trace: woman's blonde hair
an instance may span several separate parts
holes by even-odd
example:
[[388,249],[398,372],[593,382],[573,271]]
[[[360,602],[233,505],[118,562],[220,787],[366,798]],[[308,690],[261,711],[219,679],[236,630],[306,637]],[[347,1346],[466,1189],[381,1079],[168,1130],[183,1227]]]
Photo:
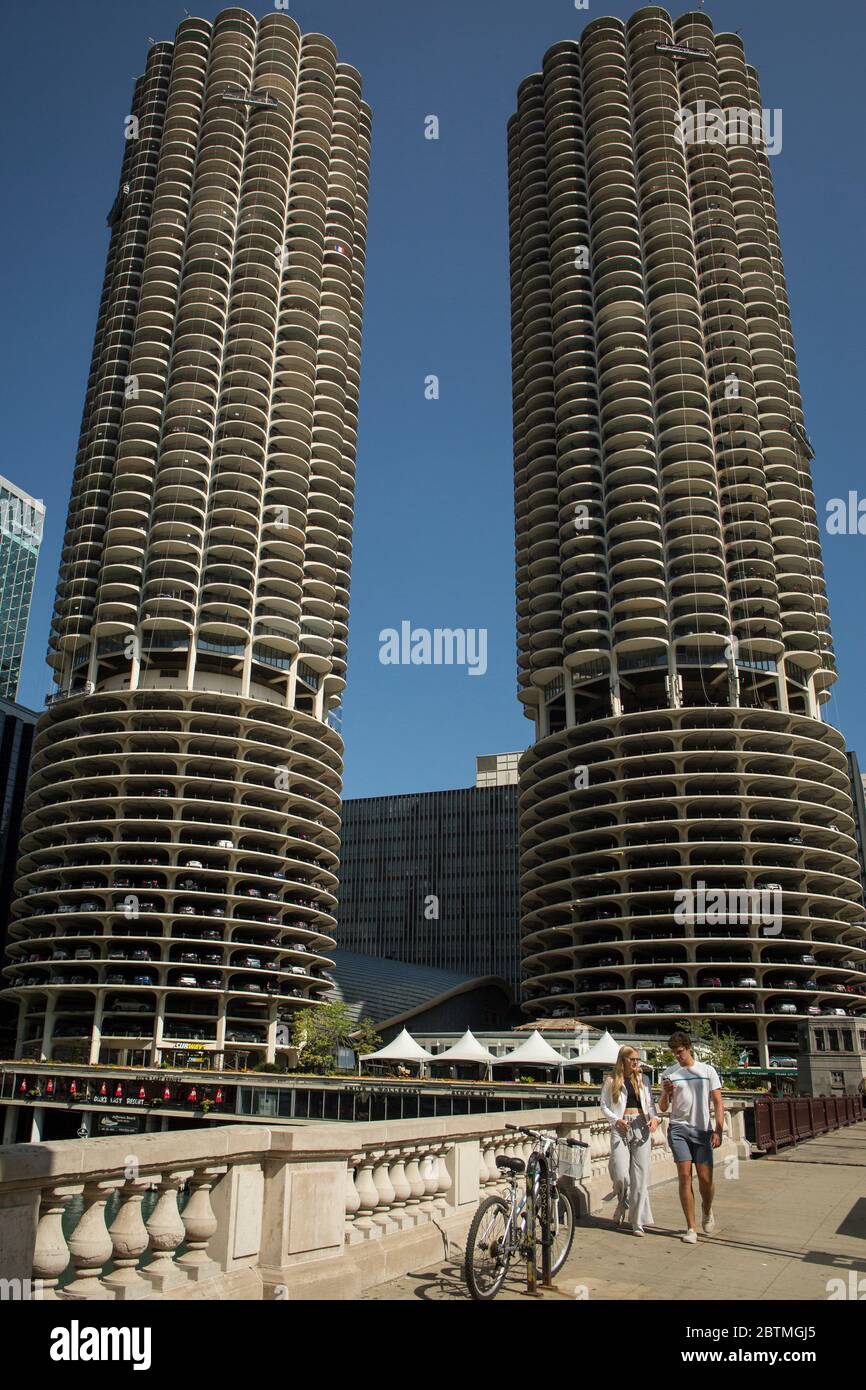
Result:
[[[625,1045],[620,1048],[614,1068],[610,1076],[612,1083],[612,1097],[614,1102],[618,1101],[625,1084],[625,1072],[624,1065],[626,1057],[633,1055],[639,1057],[637,1049],[631,1045]],[[642,1068],[639,1063],[637,1071],[634,1075],[634,1083],[637,1090],[643,1082]]]

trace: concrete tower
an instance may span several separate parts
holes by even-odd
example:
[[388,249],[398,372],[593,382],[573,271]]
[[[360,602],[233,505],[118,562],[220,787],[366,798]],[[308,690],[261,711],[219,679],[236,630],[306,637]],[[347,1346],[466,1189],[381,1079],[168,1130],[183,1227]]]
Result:
[[92,1060],[154,1061],[191,1042],[230,1061],[239,1048],[255,1059],[272,1058],[295,1008],[314,1005],[327,990],[337,866],[342,742],[329,722],[345,683],[370,123],[358,75],[320,34],[302,36],[290,16],[227,9],[213,22],[185,19],[172,42],[154,44],[134,90],[117,197],[109,213],[110,241],[64,544],[49,657],[58,687],[39,723],[24,823],[8,976],[21,1003],[19,1051]]
[[525,1006],[532,1017],[567,1011],[622,1029],[668,1028],[659,1014],[712,1014],[764,1056],[795,1051],[797,1017],[826,1009],[861,1007],[865,936],[843,739],[820,718],[835,672],[816,514],[758,81],[736,34],[714,34],[709,17],[648,7],[624,24],[604,17],[546,54],[541,71],[522,82],[509,132],[519,691],[537,738],[521,762],[521,855]]

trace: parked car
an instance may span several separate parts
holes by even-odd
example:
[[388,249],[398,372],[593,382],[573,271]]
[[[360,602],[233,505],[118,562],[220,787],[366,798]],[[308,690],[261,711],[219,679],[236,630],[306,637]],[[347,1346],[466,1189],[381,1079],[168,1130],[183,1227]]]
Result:
[[216,841],[216,847],[228,849],[234,849],[234,842],[230,839],[220,839]]
[[653,1001],[645,999],[638,999],[635,1003],[635,1013],[653,1013],[657,1012],[657,1006]]
[[720,977],[714,975],[703,977],[700,983],[701,987],[722,987],[722,981]]
[[254,1030],[239,1028],[227,1028],[225,1036],[227,1041],[239,1041],[260,1042],[259,1036]]
[[685,984],[685,977],[678,972],[670,972],[663,975],[662,986],[668,986],[679,987]]
[[746,974],[737,978],[736,982],[737,988],[757,987],[757,978],[751,974]]
[[816,964],[816,958],[810,953],[805,953],[796,958],[798,963],[812,965]]
[[180,974],[174,982],[176,986],[187,988],[196,986],[197,982],[197,977],[193,974]]
[[791,1002],[777,1002],[769,1006],[769,1012],[780,1014],[795,1014],[798,1012],[797,1005]]
[[152,1007],[146,1003],[138,1000],[121,999],[115,1001],[110,1007],[112,1011],[130,1013],[148,1013],[152,1011]]
[[756,1005],[752,1000],[735,1004],[734,1008],[736,1013],[756,1013]]
[[132,978],[132,983],[136,985],[153,985],[156,981],[156,977],[154,972],[143,972],[135,974]]
[[568,1008],[561,1007],[552,1011],[552,1017],[557,1018],[569,1017],[570,1011]]
[[723,1000],[710,1000],[705,1002],[704,1007],[705,1012],[714,1013],[725,1012],[728,1006]]
[[219,988],[221,983],[221,979],[219,975],[208,974],[199,976],[197,983],[198,987],[212,989]]
[[74,959],[79,960],[88,960],[96,958],[96,953],[94,948],[88,946],[77,948],[74,953]]
[[201,869],[203,865],[202,861],[195,859],[188,859],[185,864],[185,867],[190,868],[194,868]]

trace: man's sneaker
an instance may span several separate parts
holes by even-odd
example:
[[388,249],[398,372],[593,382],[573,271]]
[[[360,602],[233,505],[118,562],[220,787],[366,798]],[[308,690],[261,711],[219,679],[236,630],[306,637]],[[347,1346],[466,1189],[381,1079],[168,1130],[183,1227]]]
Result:
[[645,1234],[644,1228],[639,1226],[632,1229],[634,1236],[639,1237],[643,1237]]
[[712,1234],[716,1229],[717,1224],[712,1209],[707,1213],[705,1212],[703,1217],[702,1228],[705,1234]]
[[620,1199],[617,1203],[613,1216],[613,1219],[616,1224],[620,1224],[624,1221],[626,1209],[626,1203],[624,1199]]
[[691,1229],[684,1234],[681,1238],[684,1243],[694,1244],[697,1243],[698,1237],[697,1231],[695,1229]]

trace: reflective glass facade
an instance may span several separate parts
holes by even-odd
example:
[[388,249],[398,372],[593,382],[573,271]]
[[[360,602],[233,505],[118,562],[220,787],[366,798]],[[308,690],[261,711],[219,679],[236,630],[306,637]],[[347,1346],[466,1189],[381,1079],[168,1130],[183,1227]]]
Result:
[[0,476],[0,698],[14,701],[17,696],[23,652],[44,521],[44,505]]

